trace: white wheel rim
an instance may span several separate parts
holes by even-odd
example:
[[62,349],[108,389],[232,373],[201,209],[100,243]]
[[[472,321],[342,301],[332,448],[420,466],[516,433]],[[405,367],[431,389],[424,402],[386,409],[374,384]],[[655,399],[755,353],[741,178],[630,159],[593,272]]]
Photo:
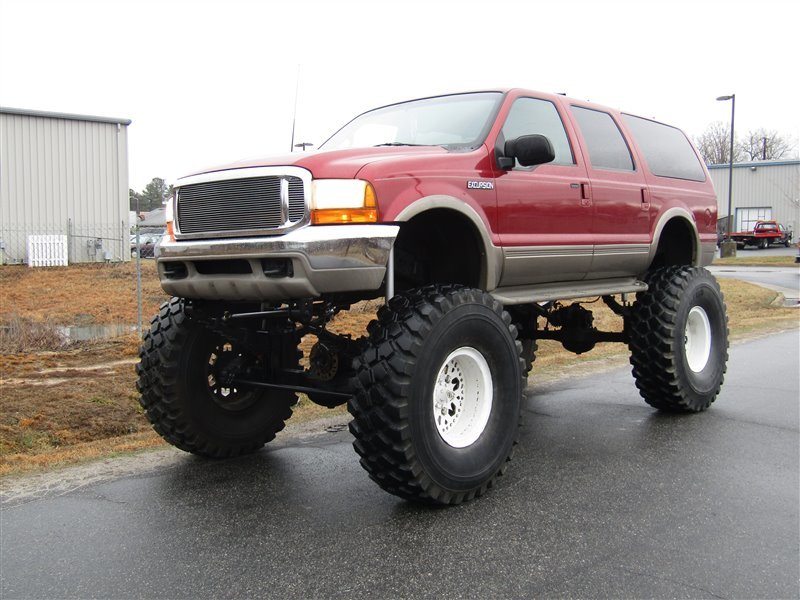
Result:
[[491,411],[493,399],[493,385],[491,373],[487,362],[481,353],[471,347],[461,347],[450,353],[445,360],[439,370],[433,392],[433,411],[435,423],[440,436],[450,446],[456,448],[464,448],[474,443],[480,437],[487,425]]
[[704,309],[698,306],[694,306],[690,311],[687,318],[684,340],[685,353],[688,365],[692,371],[697,373],[703,370],[707,364],[710,356],[711,346],[711,329],[709,319]]

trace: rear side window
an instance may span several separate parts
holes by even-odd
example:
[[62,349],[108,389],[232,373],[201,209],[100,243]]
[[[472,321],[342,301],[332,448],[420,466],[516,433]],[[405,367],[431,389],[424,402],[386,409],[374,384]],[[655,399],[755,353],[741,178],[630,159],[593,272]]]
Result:
[[657,176],[705,182],[706,177],[700,162],[690,143],[683,132],[676,128],[650,120],[625,114],[623,118],[627,126],[631,131],[651,172]]
[[547,164],[570,165],[574,164],[574,159],[565,129],[557,110],[552,102],[544,100],[531,98],[519,98],[514,103],[503,126],[502,133],[506,141],[525,135],[541,134],[547,137],[553,146],[555,159]]
[[609,114],[601,111],[574,106],[571,108],[580,128],[586,143],[591,163],[594,168],[634,171],[634,166],[630,151],[617,125]]

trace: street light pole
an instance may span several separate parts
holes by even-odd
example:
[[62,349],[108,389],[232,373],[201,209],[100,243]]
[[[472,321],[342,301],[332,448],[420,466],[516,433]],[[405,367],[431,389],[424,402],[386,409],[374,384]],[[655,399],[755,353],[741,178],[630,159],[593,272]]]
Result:
[[733,174],[734,152],[735,97],[735,94],[724,96],[719,96],[716,101],[724,101],[731,100],[731,122],[730,145],[729,168],[728,210],[727,219],[727,233],[723,244],[727,244],[727,248],[720,247],[721,256],[736,256],[735,245],[731,249],[731,235],[732,225],[731,221],[732,213],[732,188]]

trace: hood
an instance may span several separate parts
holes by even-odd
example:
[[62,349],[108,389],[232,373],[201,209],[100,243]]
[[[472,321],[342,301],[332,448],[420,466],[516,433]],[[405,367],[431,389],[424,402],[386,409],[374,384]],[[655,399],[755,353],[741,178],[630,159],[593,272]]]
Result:
[[360,170],[368,164],[405,158],[430,156],[437,157],[448,154],[447,150],[439,146],[430,146],[408,147],[391,147],[358,148],[345,150],[319,151],[281,155],[259,159],[248,159],[197,171],[186,176],[236,169],[277,166],[297,166],[309,170],[314,178],[355,178]]

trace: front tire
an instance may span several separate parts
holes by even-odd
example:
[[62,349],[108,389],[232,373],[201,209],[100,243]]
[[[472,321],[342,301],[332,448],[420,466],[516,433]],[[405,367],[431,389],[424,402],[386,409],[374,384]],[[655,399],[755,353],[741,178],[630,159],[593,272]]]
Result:
[[159,314],[151,321],[151,329],[144,334],[137,371],[141,405],[153,427],[167,442],[185,451],[206,457],[223,458],[255,452],[276,436],[292,413],[291,406],[297,402],[296,393],[285,391],[240,390],[222,383],[221,370],[235,362],[243,367],[257,367],[259,359],[188,317],[182,299],[175,298],[162,305]]
[[718,283],[706,269],[686,266],[672,266],[655,270],[646,277],[649,288],[646,292],[637,294],[629,322],[629,344],[636,385],[645,401],[657,409],[674,412],[699,412],[707,409],[716,398],[722,385],[727,364],[728,334],[726,309]]
[[483,291],[452,286],[432,286],[395,295],[378,313],[378,319],[370,325],[368,347],[357,360],[357,374],[354,380],[355,394],[347,406],[353,417],[350,427],[362,465],[376,483],[386,491],[409,500],[440,504],[457,504],[483,494],[504,471],[517,441],[523,390],[525,386],[521,344],[516,341],[516,329],[499,303]]

